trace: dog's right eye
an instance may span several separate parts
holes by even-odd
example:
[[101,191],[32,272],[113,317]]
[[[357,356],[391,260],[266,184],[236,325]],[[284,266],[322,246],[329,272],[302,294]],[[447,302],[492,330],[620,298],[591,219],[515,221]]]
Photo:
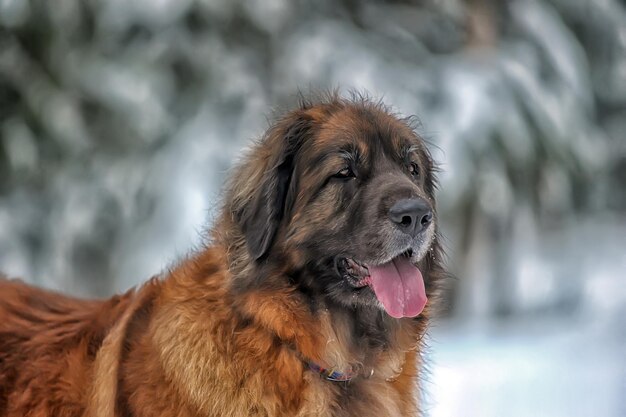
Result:
[[344,167],[344,168],[332,176],[332,178],[347,179],[351,178],[355,178],[356,176],[350,167]]

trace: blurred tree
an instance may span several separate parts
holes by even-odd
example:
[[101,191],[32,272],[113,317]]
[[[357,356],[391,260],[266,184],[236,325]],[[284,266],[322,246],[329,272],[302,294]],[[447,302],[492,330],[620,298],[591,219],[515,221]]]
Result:
[[[544,0],[499,2],[492,0],[396,1],[182,0],[4,0],[0,4],[0,268],[52,287],[73,288],[76,293],[104,294],[134,284],[160,268],[173,252],[187,248],[222,180],[222,174],[246,139],[262,131],[269,106],[292,104],[297,89],[351,87],[382,95],[404,113],[418,114],[425,123],[421,132],[444,152],[434,152],[443,163],[441,208],[454,257],[452,268],[462,279],[452,285],[452,308],[506,315],[521,309],[516,261],[540,248],[536,244],[543,231],[572,226],[586,213],[623,213],[626,206],[626,146],[623,135],[626,127],[626,12],[619,0]],[[580,283],[572,282],[542,306],[576,304]],[[572,271],[553,265],[558,276]]]

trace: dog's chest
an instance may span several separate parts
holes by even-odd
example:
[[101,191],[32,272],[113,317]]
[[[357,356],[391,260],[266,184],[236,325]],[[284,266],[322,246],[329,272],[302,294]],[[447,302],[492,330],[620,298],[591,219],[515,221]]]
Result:
[[328,381],[317,377],[311,379],[308,389],[305,394],[305,403],[297,417],[347,417],[351,416],[370,417],[400,417],[404,415],[403,411],[405,403],[409,403],[412,401],[400,398],[399,392],[393,388],[389,382],[379,379],[359,380],[347,383]]

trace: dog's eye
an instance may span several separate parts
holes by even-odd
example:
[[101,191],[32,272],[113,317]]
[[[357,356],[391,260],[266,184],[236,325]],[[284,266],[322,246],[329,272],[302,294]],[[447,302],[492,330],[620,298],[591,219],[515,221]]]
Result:
[[409,167],[409,172],[410,172],[412,176],[417,177],[419,176],[419,171],[418,167],[416,163],[412,162]]
[[344,168],[332,176],[334,178],[338,178],[343,179],[352,178],[356,177],[356,176],[350,167],[344,167]]

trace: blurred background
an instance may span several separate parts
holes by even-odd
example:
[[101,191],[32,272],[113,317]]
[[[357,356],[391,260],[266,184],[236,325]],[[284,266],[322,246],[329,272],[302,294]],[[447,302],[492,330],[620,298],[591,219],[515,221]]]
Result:
[[433,326],[426,389],[426,414],[435,417],[626,416],[626,6],[619,0],[397,0],[393,1],[305,0],[0,0],[0,270],[37,284],[83,296],[106,296],[142,282],[196,245],[214,213],[222,181],[239,151],[265,130],[275,110],[295,105],[297,91],[338,88],[345,93],[352,88],[380,97],[402,114],[420,117],[419,133],[431,143],[431,151],[441,166],[439,204],[449,268],[457,276],[448,283],[443,313]]

